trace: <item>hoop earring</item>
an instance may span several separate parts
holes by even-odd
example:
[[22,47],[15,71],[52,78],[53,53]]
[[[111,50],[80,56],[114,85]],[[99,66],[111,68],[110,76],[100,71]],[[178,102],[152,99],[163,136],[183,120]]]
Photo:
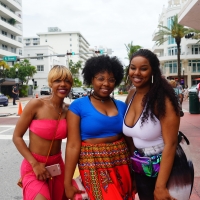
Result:
[[129,74],[126,79],[126,83],[127,83],[129,79]]
[[153,83],[154,79],[152,74],[152,78],[151,82]]

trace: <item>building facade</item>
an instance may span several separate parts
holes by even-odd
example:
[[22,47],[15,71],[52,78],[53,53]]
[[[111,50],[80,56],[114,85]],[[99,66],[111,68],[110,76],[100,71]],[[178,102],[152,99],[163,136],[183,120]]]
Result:
[[[48,74],[51,68],[55,65],[63,65],[63,63],[61,63],[59,57],[54,56],[44,57],[44,58],[41,56],[48,55],[52,55],[56,54],[53,48],[48,45],[37,45],[33,46],[25,46],[24,49],[24,57],[37,57],[39,58],[31,59],[30,60],[31,65],[35,66],[37,71],[37,72],[33,77],[34,80],[37,81],[37,88],[34,92],[39,94],[40,89],[44,86],[47,86],[48,84],[48,79],[47,81]],[[31,80],[29,84],[30,85],[32,85],[33,84]]]
[[0,3],[0,54],[0,59],[1,59],[5,56],[18,56],[23,54],[23,50],[22,37],[23,33],[22,32],[23,28],[22,11],[22,0],[1,0]]
[[[180,55],[181,63],[181,85],[189,87],[197,83],[197,80],[200,76],[200,44],[197,44],[197,40],[191,38],[187,39],[188,38],[183,37],[181,41],[181,57]],[[167,41],[159,46],[154,44],[152,51],[157,54],[160,61],[160,67],[163,74],[165,78],[172,79],[177,79],[178,68],[177,61],[177,46],[174,38],[169,37]],[[159,25],[170,27],[174,15],[178,14],[184,6],[187,0],[169,0],[168,6],[163,8],[162,12],[159,17],[158,24]],[[156,38],[155,34],[158,30],[157,28],[153,34],[152,40],[155,41],[159,38]]]

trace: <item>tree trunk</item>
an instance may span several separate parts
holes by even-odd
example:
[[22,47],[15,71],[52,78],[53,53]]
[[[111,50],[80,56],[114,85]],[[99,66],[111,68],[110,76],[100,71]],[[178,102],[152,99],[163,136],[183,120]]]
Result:
[[180,84],[181,80],[181,72],[180,57],[180,51],[181,53],[180,48],[181,38],[176,38],[177,48],[177,52],[178,50],[177,55],[177,60],[178,74],[178,81]]

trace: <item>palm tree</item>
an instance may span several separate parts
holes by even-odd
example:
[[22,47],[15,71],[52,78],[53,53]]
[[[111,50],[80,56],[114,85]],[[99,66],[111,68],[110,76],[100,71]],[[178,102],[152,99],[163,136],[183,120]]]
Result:
[[162,25],[157,26],[159,27],[159,31],[155,33],[155,36],[159,38],[156,41],[156,45],[160,45],[167,41],[168,40],[170,36],[174,38],[177,46],[177,55],[178,73],[178,82],[180,82],[181,78],[181,74],[180,57],[180,49],[181,39],[186,35],[190,33],[193,33],[197,31],[195,29],[187,28],[182,25],[178,23],[178,15],[175,15],[172,20],[171,27],[167,27]]
[[[127,55],[128,57],[125,58],[128,59],[130,61],[132,54],[136,52],[137,51],[142,48],[140,45],[133,45],[133,42],[131,41],[132,42],[126,45],[125,43],[125,45],[127,51]],[[124,81],[126,85],[131,85],[131,83],[132,82],[128,81],[127,75],[128,77],[128,73],[127,70],[129,66],[129,65],[125,67],[124,72],[125,70]]]
[[134,53],[140,49],[143,48],[139,45],[133,45],[133,42],[131,41],[132,42],[126,45],[125,43],[125,45],[127,51],[127,55],[128,57],[125,58],[130,60],[131,57],[133,53]]

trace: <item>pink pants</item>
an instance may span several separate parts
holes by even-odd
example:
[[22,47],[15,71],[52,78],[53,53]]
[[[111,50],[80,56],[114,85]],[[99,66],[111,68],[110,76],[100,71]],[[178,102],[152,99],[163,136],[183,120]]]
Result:
[[[34,200],[37,195],[39,194],[43,195],[46,199],[51,200],[62,200],[66,198],[64,196],[63,198],[64,190],[64,164],[63,160],[61,156],[61,152],[58,154],[53,156],[49,156],[46,166],[50,165],[57,164],[59,163],[61,168],[61,175],[53,177],[53,179],[50,179],[46,181],[43,181],[37,180],[35,175],[33,171],[32,172],[32,167],[27,160],[23,159],[21,166],[21,177],[23,177],[22,184],[23,182],[23,199],[26,200]],[[46,159],[46,156],[42,156],[37,154],[32,153],[35,159],[39,162],[45,163]]]

